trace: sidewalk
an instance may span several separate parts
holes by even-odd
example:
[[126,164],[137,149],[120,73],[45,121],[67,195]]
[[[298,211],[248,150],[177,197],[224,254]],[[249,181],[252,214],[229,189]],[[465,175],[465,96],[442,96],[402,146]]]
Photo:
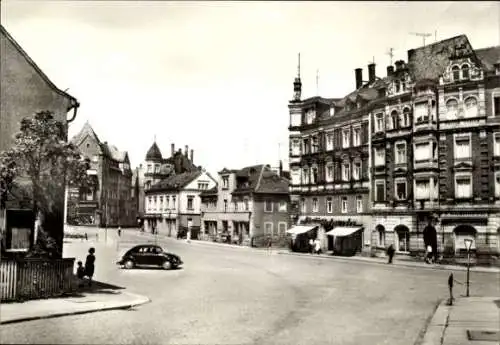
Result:
[[442,301],[436,310],[427,328],[424,336],[421,345],[491,345],[500,343],[500,297],[460,297],[455,300],[452,306],[448,306],[446,301]]
[[96,281],[89,287],[82,288],[74,294],[66,297],[54,298],[39,300],[31,300],[20,303],[16,302],[8,303],[2,303],[0,306],[0,324],[5,324],[72,315],[101,311],[121,309],[127,309],[150,302],[149,298],[120,290],[124,288]]
[[[355,261],[387,265],[387,259],[385,258],[372,257],[354,256],[347,257],[324,254],[316,255],[317,254],[299,253],[282,250],[277,252],[284,255],[290,255],[308,257],[312,257],[336,260],[347,262],[351,261]],[[426,264],[425,262],[415,261],[415,259],[396,255],[393,260],[392,265],[397,266],[443,270],[447,270],[466,271],[468,267],[456,265]],[[470,266],[470,272],[495,273],[500,273],[500,268],[496,267],[492,267]]]

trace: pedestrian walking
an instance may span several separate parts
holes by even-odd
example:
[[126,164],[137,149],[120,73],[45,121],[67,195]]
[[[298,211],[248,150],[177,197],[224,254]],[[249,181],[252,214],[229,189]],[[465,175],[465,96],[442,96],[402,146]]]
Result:
[[392,264],[393,259],[395,252],[395,250],[393,244],[390,244],[388,248],[387,249],[388,260],[388,264]]
[[88,235],[89,234],[85,233],[85,240],[88,241]]
[[272,238],[270,235],[267,240],[267,248],[268,253],[270,253],[272,249]]
[[88,251],[89,254],[87,255],[85,265],[85,274],[89,279],[89,284],[88,282],[89,288],[92,284],[92,279],[94,274],[95,268],[95,260],[96,258],[94,254],[95,254],[95,250],[92,246]]
[[321,241],[317,237],[314,241],[314,249],[315,253],[319,255],[320,253],[321,255]]
[[121,237],[121,228],[119,225],[117,232],[119,237]]
[[449,294],[449,300],[448,304],[451,305],[452,305],[454,300],[453,293],[453,288],[454,278],[453,273],[450,273],[448,280]]
[[312,254],[314,253],[314,240],[311,238],[309,241],[309,253]]
[[84,283],[85,272],[85,268],[83,266],[82,261],[78,261],[77,264],[77,275],[76,273],[78,280],[78,287],[83,287]]

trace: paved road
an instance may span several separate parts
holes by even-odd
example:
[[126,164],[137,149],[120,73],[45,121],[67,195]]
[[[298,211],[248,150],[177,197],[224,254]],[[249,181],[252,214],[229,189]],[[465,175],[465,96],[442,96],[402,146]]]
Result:
[[[87,246],[95,245],[97,254],[96,278],[125,287],[128,291],[147,295],[153,301],[132,311],[118,311],[97,313],[1,326],[1,343],[100,344],[349,344],[414,344],[437,301],[447,295],[447,271],[421,269],[280,255],[270,255],[263,251],[194,244],[173,240],[160,240],[160,244],[183,257],[185,269],[173,271],[153,270],[119,270],[114,263],[118,254],[142,237],[125,232],[121,243],[117,246],[116,236],[108,233],[108,240],[68,243],[65,248],[66,254],[84,258]],[[499,296],[498,274],[474,273],[471,278],[472,295]],[[465,273],[455,272],[455,279],[464,280]]]

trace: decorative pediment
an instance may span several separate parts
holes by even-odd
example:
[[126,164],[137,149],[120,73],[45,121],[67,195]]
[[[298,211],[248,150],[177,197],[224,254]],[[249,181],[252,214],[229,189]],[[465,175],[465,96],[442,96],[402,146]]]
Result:
[[454,167],[453,166],[454,171],[471,171],[473,168],[472,161],[458,161],[460,162],[455,162]]
[[400,166],[402,167],[398,167],[394,168],[394,175],[406,175],[407,173],[407,167],[405,166]]

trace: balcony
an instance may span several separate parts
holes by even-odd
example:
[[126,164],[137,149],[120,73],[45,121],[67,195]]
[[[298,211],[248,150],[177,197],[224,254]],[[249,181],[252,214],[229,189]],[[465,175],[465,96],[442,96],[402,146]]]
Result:
[[415,132],[424,131],[433,131],[437,130],[437,125],[436,121],[432,121],[430,122],[426,120],[424,121],[422,121],[415,123],[414,128]]
[[475,127],[482,127],[486,125],[486,117],[476,117],[474,118],[465,118],[445,121],[441,121],[440,124],[440,130],[459,129]]
[[409,136],[411,133],[411,127],[407,127],[405,128],[400,128],[389,130],[387,132],[386,137],[389,138],[401,137],[405,136]]
[[436,159],[429,159],[427,160],[416,160],[414,164],[414,170],[438,170],[438,160]]

